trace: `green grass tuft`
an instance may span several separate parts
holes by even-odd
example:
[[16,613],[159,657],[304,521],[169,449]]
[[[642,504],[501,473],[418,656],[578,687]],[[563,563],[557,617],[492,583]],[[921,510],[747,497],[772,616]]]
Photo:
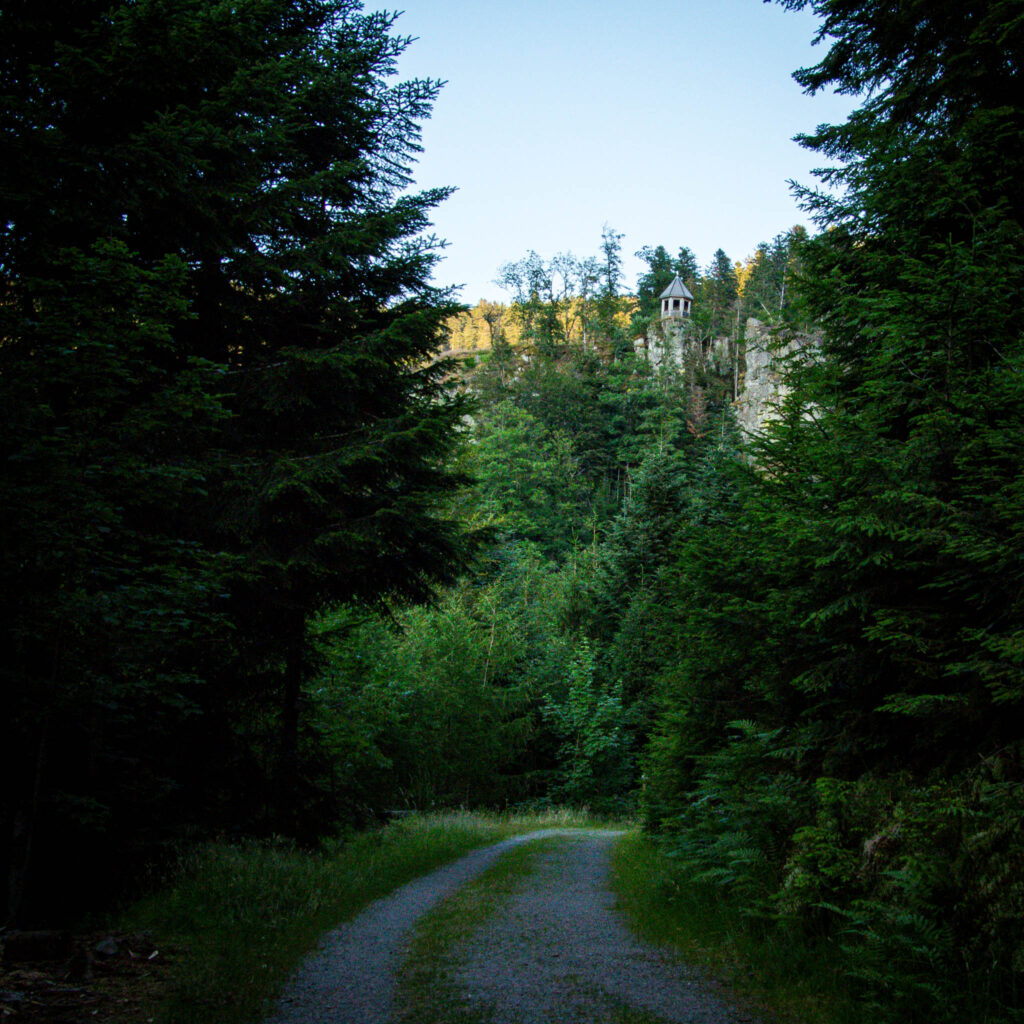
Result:
[[538,855],[559,840],[549,839],[531,842],[508,851],[492,866],[471,882],[447,898],[421,921],[416,929],[399,985],[400,1010],[396,1018],[402,1024],[486,1024],[487,1016],[450,983],[451,952],[470,939],[476,930],[506,902],[523,878],[533,873]]

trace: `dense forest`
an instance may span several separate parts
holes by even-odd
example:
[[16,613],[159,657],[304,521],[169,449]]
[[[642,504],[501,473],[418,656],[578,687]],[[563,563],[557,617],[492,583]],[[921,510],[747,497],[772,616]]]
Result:
[[[1015,2],[779,0],[819,14],[825,57],[795,76],[808,92],[832,87],[864,98],[846,123],[820,126],[801,141],[833,164],[801,197],[815,228],[783,231],[738,263],[719,250],[705,267],[679,239],[640,248],[645,273],[624,281],[621,235],[606,225],[594,256],[525,254],[497,270],[507,300],[463,308],[430,280],[441,251],[428,220],[446,191],[411,191],[413,163],[438,82],[392,80],[403,47],[390,15],[362,13],[356,0],[65,2],[0,11],[0,203],[0,412],[3,418],[3,683],[0,700],[2,918],[9,924],[55,921],[113,899],[186,844],[211,836],[289,836],[305,844],[408,807],[570,804],[641,817],[695,885],[717,886],[768,934],[812,936],[858,986],[868,1015],[890,1021],[1018,1020],[1024,964],[1024,346],[1019,321],[1024,292],[1024,109],[1020,67],[1024,30]],[[750,317],[766,324],[777,346],[779,408],[755,435],[736,426]],[[693,296],[693,316],[666,337],[657,298],[677,274]],[[675,355],[652,360],[652,339]]]

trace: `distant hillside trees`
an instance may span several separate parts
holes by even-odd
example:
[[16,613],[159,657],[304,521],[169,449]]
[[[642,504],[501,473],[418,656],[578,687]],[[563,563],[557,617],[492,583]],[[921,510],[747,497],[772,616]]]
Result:
[[504,264],[500,269],[497,284],[510,294],[510,311],[518,327],[520,340],[545,358],[563,356],[569,347],[576,345],[623,353],[630,348],[626,340],[629,300],[622,294],[621,235],[606,225],[603,230],[600,256],[579,258],[570,253],[559,253],[547,261],[532,250],[522,259]]
[[520,327],[516,318],[510,314],[507,304],[481,299],[474,305],[451,315],[445,323],[445,328],[448,348],[454,352],[486,351],[498,347],[502,343],[518,345],[521,339]]

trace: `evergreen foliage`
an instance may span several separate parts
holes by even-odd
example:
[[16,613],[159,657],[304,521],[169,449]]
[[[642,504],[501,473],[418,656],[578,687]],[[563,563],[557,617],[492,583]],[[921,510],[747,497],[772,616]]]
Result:
[[[1021,22],[1012,4],[780,0],[820,15],[828,54],[796,77],[811,92],[831,85],[865,99],[845,124],[821,126],[803,142],[838,164],[802,195],[822,232],[783,231],[739,266],[720,249],[702,273],[691,250],[646,246],[635,297],[623,295],[619,233],[605,227],[598,257],[528,255],[500,270],[511,305],[481,304],[474,328],[489,344],[459,378],[433,354],[458,307],[427,284],[437,245],[422,233],[444,190],[409,194],[410,164],[437,82],[387,83],[402,47],[389,15],[363,15],[351,0],[266,0],[246,5],[142,3],[11,9],[0,15],[2,134],[14,158],[2,171],[0,374],[7,472],[0,486],[8,542],[4,549],[3,854],[12,914],[37,880],[67,876],[69,847],[89,873],[115,847],[130,855],[203,830],[288,831],[303,838],[398,807],[567,801],[618,810],[636,801],[690,884],[713,887],[763,934],[804,935],[830,949],[872,1021],[1010,1021],[1020,1016],[1024,858],[1019,811],[1022,793],[1024,355],[1017,313],[1023,297]],[[785,397],[758,438],[741,440],[730,405],[742,366],[742,321],[751,314],[772,324]],[[673,358],[634,353],[633,336],[660,331],[657,297],[678,273],[696,298]]]
[[801,249],[807,238],[807,231],[801,226],[797,226],[789,231],[775,236],[770,243],[760,243],[744,269],[740,315],[743,320],[752,317],[770,323],[784,322],[793,327],[806,326],[799,314],[799,280],[802,268]]
[[[673,605],[680,626],[675,664],[660,674],[655,738],[648,754],[647,812],[695,877],[721,886],[744,912],[832,940],[839,951],[838,967],[858,982],[865,1012],[880,1020],[1011,1020],[1019,1014],[1020,890],[1007,880],[1018,870],[1022,846],[1006,814],[1020,799],[1020,488],[1022,454],[1021,335],[1015,312],[1023,285],[1019,177],[1023,138],[1019,97],[1020,22],[1012,5],[882,4],[823,0],[811,6],[832,46],[820,64],[796,76],[810,91],[830,85],[868,97],[845,124],[821,127],[803,141],[841,164],[823,175],[837,190],[802,192],[824,232],[799,246],[800,316],[822,326],[820,344],[788,360],[781,414],[751,449],[752,468],[733,477],[735,489],[711,533],[678,535]],[[758,255],[745,280],[744,299],[765,302],[774,245]]]
[[427,284],[438,247],[423,231],[445,190],[408,193],[419,128],[438,89],[436,81],[387,82],[407,41],[391,35],[392,16],[361,13],[355,0],[267,0],[246,4],[137,2],[11,5],[0,16],[0,132],[4,141],[0,324],[6,472],[0,498],[9,527],[4,557],[3,833],[0,848],[12,916],[40,878],[55,907],[90,873],[92,893],[103,889],[110,848],[150,847],[188,827],[314,829],[311,789],[301,761],[303,685],[309,673],[308,618],[327,602],[421,599],[457,569],[457,529],[438,504],[455,484],[446,466],[465,408],[431,358],[452,303]]

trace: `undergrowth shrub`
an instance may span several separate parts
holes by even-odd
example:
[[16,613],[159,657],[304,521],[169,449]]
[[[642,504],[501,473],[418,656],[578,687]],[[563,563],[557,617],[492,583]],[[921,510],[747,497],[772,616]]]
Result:
[[562,743],[558,752],[560,777],[552,787],[552,795],[557,799],[574,805],[585,804],[602,813],[624,812],[629,804],[628,795],[632,781],[632,759],[629,734],[626,727],[629,719],[623,703],[621,682],[604,689],[595,681],[594,660],[589,644],[584,639],[578,645],[570,667],[568,683],[564,701],[559,703],[549,693],[542,707],[542,714]]
[[662,826],[670,836],[674,855],[695,880],[723,888],[747,916],[769,916],[773,913],[772,900],[793,831],[806,814],[810,801],[808,785],[789,769],[783,757],[774,756],[779,732],[760,729],[754,722],[742,721],[731,723],[734,736],[723,749],[694,758],[701,772],[688,801],[678,814],[662,819]]
[[1024,1020],[1024,826],[1018,752],[1006,751],[957,776],[914,779],[908,772],[846,780],[823,776],[808,782],[789,769],[789,754],[774,748],[780,736],[747,723],[733,723],[738,734],[719,751],[699,758],[701,773],[685,807],[665,822],[665,839],[686,880],[715,887],[734,912],[758,928],[771,921],[776,932],[834,952],[833,970],[851,983],[864,1021],[904,1024],[916,1022],[1004,1022]]

